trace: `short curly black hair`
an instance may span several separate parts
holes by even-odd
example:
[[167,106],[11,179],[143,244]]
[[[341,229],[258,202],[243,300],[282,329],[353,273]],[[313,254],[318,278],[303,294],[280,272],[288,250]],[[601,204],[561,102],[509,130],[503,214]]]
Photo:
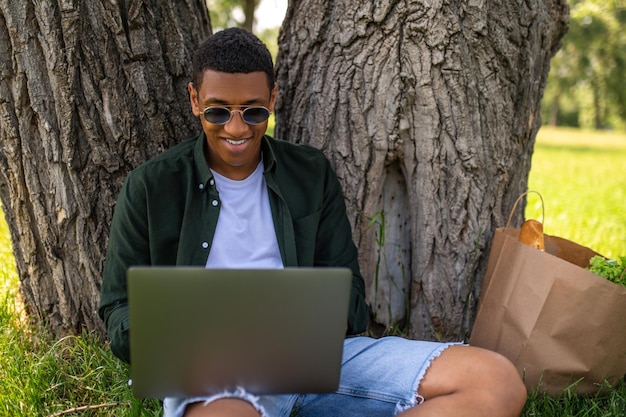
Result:
[[275,78],[272,57],[269,51],[260,39],[250,32],[241,28],[229,28],[215,33],[202,42],[195,52],[192,63],[192,81],[196,89],[200,88],[204,73],[207,69],[229,73],[247,73],[262,71],[266,73],[270,90],[274,88]]

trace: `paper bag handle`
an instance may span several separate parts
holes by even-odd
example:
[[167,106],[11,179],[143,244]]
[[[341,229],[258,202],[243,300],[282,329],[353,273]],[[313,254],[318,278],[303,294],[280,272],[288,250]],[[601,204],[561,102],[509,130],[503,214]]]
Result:
[[505,227],[508,228],[518,204],[521,200],[524,197],[530,193],[534,193],[538,195],[541,201],[542,211],[542,224],[545,220],[545,207],[544,202],[542,196],[539,192],[533,190],[529,190],[521,194],[517,199],[514,204]]

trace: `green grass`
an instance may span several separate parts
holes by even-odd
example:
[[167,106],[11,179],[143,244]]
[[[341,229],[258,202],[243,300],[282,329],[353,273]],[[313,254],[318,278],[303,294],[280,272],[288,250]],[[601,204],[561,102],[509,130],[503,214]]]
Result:
[[[116,359],[105,344],[91,334],[54,339],[46,330],[27,323],[21,310],[17,288],[19,284],[4,216],[0,216],[0,415],[13,416],[155,416],[161,413],[159,401],[142,401],[134,398],[127,385],[129,368]],[[530,177],[530,188],[542,193],[546,206],[545,233],[566,237],[608,256],[626,255],[626,211],[624,206],[626,187],[623,173],[626,167],[626,135],[542,128],[539,136]],[[626,408],[626,385],[622,384],[603,396],[580,397],[567,391],[560,400],[531,393],[522,417],[624,417]],[[526,213],[536,218],[537,209],[532,198]]]
[[522,417],[622,417],[626,416],[626,385],[622,382],[620,386],[606,388],[609,390],[606,394],[590,396],[579,396],[570,391],[566,391],[561,398],[557,399],[535,393],[530,394],[523,411]]
[[[545,207],[544,232],[571,240],[581,245],[586,246],[611,259],[616,259],[620,256],[626,256],[626,134],[543,127],[539,132],[529,178],[529,189],[537,191],[542,195]],[[529,194],[529,203],[526,209],[526,217],[541,220],[540,199]]]
[[17,294],[18,280],[7,227],[4,216],[0,216],[0,416],[53,416],[57,415],[84,416],[159,416],[162,409],[158,401],[142,401],[133,397],[127,385],[129,372],[128,367],[113,356],[107,346],[92,334],[86,333],[79,336],[69,336],[56,340],[46,329],[31,325],[26,320]]

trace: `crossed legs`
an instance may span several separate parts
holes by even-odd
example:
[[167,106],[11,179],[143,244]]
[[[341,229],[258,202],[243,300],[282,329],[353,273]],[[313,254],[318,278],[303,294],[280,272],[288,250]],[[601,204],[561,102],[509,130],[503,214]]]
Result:
[[[421,416],[436,417],[480,417],[484,416],[501,417],[519,417],[527,397],[527,392],[517,371],[507,359],[494,352],[470,346],[451,346],[432,362],[419,387],[419,395],[425,399],[423,403],[399,414],[403,417],[417,417]],[[230,398],[218,400],[207,405],[200,403],[193,404],[188,407],[184,416],[191,417],[229,416],[248,417],[260,417],[258,412],[249,402],[239,399]]]

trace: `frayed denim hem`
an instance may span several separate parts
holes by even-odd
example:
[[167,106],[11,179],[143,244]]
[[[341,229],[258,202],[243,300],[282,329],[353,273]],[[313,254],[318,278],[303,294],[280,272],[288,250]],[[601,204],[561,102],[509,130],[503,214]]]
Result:
[[259,402],[259,397],[249,393],[239,386],[235,391],[225,391],[214,395],[203,397],[175,398],[166,398],[164,401],[164,417],[181,417],[183,416],[187,406],[194,403],[203,403],[205,406],[217,400],[228,398],[234,398],[243,400],[248,402],[257,410],[262,417],[270,417],[263,407]]
[[417,375],[414,388],[415,396],[413,400],[407,403],[397,403],[395,412],[394,416],[399,414],[409,409],[419,405],[424,402],[424,397],[419,394],[419,387],[422,381],[431,365],[433,360],[437,359],[445,350],[452,346],[467,346],[467,344],[460,342],[448,342],[439,347],[436,351],[434,351],[429,360]]

